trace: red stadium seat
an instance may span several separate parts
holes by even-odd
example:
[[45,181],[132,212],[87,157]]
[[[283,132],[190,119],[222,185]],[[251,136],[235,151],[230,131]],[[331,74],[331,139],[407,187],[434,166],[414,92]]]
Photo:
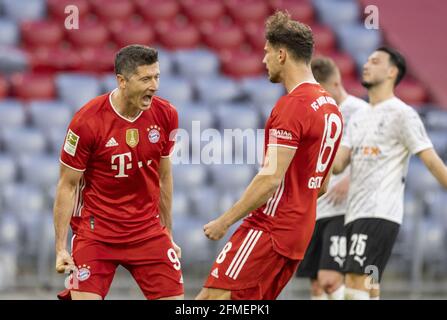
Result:
[[265,28],[263,24],[261,24],[252,22],[250,23],[249,23],[244,26],[244,30],[247,38],[249,42],[255,49],[260,50],[262,51],[265,45],[266,40],[265,37]]
[[428,94],[426,90],[422,84],[415,80],[409,78],[402,81],[396,88],[396,94],[399,98],[405,102],[410,105],[419,105],[427,102]]
[[76,30],[77,29],[66,30],[67,37],[70,41],[75,47],[99,47],[105,45],[109,38],[109,34],[107,29],[104,25],[97,21],[89,19],[79,21],[80,28]]
[[200,43],[200,33],[194,25],[185,23],[171,23],[164,21],[157,23],[155,27],[160,43],[170,50],[181,49],[191,49],[197,47]]
[[53,72],[69,70],[76,70],[79,68],[81,61],[79,55],[77,51],[70,48],[67,48],[60,46],[56,47],[41,47],[33,50],[29,52],[31,67],[34,72]]
[[251,21],[263,23],[270,12],[270,8],[266,2],[257,0],[227,0],[226,3],[229,12],[232,17],[239,23],[244,24]]
[[90,5],[88,0],[47,0],[48,11],[50,16],[55,18],[58,20],[65,20],[67,16],[67,13],[65,13],[65,8],[70,5],[73,5],[77,7],[79,12],[79,17],[85,17],[89,13],[90,9]]
[[351,56],[349,54],[337,52],[335,52],[329,55],[333,60],[338,67],[342,78],[354,77],[356,73],[356,66],[355,62]]
[[169,21],[173,20],[180,11],[180,7],[179,3],[175,0],[134,0],[137,8],[137,13],[141,14],[144,18],[152,22],[161,21]]
[[229,49],[233,49],[237,48],[244,42],[245,38],[244,32],[242,30],[238,25],[218,22],[214,23],[206,23],[201,25],[201,30],[203,37],[204,42],[210,47],[217,50]]
[[2,77],[0,77],[0,99],[2,99],[8,96],[9,86],[7,80]]
[[238,78],[259,76],[264,73],[266,69],[262,62],[263,56],[262,52],[257,51],[255,52],[247,50],[241,49],[234,50],[225,50],[221,52],[220,56],[222,71],[226,74],[232,77]]
[[105,23],[109,23],[113,21],[117,21],[127,19],[133,15],[135,7],[133,2],[128,0],[91,0],[92,7],[95,14]]
[[361,84],[361,80],[356,78],[346,78],[342,80],[345,88],[348,93],[360,98],[364,98],[367,97],[367,91]]
[[182,2],[183,10],[188,18],[197,25],[203,22],[209,21],[213,21],[217,20],[225,14],[225,7],[223,3],[219,1],[211,0],[184,0]]
[[39,73],[35,74],[28,73],[30,74],[16,74],[11,77],[11,81],[12,91],[13,95],[20,99],[26,100],[49,99],[54,99],[56,91],[53,76],[46,74]]
[[36,46],[53,46],[57,44],[62,40],[64,36],[63,27],[58,23],[54,21],[28,21],[21,24],[21,35],[23,43],[27,46],[35,47]]
[[307,0],[269,0],[272,10],[287,10],[291,14],[292,18],[301,22],[309,25],[314,22],[314,10],[312,4]]
[[115,48],[109,47],[105,47],[97,48],[86,48],[82,49],[79,53],[80,59],[80,63],[79,70],[82,71],[98,73],[108,72],[112,72],[114,69],[114,62],[115,56],[118,50]]
[[155,39],[155,33],[150,24],[146,23],[143,23],[143,21],[133,20],[128,21],[117,21],[113,22],[110,26],[110,30],[112,35],[112,38],[117,46],[120,48],[131,44],[135,44],[152,45]]
[[320,52],[327,54],[335,50],[336,40],[336,38],[333,32],[330,28],[320,25],[316,24],[311,26],[312,31],[314,36],[315,49],[319,51]]

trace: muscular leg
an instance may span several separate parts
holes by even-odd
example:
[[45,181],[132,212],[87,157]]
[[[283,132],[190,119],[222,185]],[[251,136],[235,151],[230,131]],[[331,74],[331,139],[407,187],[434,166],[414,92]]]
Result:
[[89,292],[85,292],[73,291],[73,290],[70,292],[72,300],[102,300],[102,298],[100,295],[93,293]]
[[195,299],[196,300],[231,300],[231,291],[222,289],[210,288],[202,288],[202,289]]
[[157,300],[184,300],[184,295],[179,295],[177,296],[163,297]]
[[316,279],[310,279],[311,285],[311,300],[327,300],[327,296],[324,291],[322,287],[319,284],[318,280]]
[[344,300],[344,286],[343,282],[344,278],[342,273],[332,270],[320,270],[318,273],[318,282],[320,286],[324,291],[328,295],[329,299],[338,300]]
[[350,300],[370,300],[369,291],[365,286],[365,281],[368,275],[362,274],[347,273],[345,277],[346,290],[345,295],[345,299]]

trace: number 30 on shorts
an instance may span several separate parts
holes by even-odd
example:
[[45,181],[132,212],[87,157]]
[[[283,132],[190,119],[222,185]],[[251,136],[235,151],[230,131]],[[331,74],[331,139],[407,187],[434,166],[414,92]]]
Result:
[[172,248],[171,248],[167,251],[167,255],[169,259],[172,263],[175,270],[177,270],[177,271],[181,269],[181,264],[179,259],[174,249]]
[[225,259],[228,252],[232,247],[232,243],[228,241],[220,253],[216,260],[216,261],[217,264],[221,264]]

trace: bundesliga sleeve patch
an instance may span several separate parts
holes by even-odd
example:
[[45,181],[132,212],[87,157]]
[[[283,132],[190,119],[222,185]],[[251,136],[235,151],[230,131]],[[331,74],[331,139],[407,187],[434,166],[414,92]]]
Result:
[[76,150],[80,137],[73,132],[69,128],[64,145],[64,151],[71,155],[71,156],[75,156]]

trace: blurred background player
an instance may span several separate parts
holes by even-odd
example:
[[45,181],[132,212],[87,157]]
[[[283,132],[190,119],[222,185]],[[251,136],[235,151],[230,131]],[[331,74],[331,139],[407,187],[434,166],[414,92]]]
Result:
[[334,165],[334,174],[340,173],[350,164],[351,183],[349,188],[348,209],[345,219],[347,243],[347,256],[345,264],[346,299],[380,299],[380,281],[389,258],[403,218],[403,197],[409,159],[412,154],[417,155],[442,186],[447,189],[447,169],[435,150],[416,111],[394,95],[394,90],[406,73],[406,63],[404,57],[397,51],[388,47],[381,47],[371,54],[363,69],[363,86],[368,89],[369,105],[352,116]]
[[[318,199],[317,203],[316,224],[312,238],[303,260],[298,267],[297,276],[311,278],[311,299],[328,299],[344,300],[344,289],[343,266],[346,256],[346,240],[344,230],[344,218],[347,208],[347,194],[349,186],[349,173],[346,169],[342,174],[332,176],[328,186],[328,192]],[[365,101],[348,94],[343,86],[340,72],[333,60],[327,57],[317,57],[312,60],[311,66],[314,77],[320,84],[335,100],[339,106],[344,119],[344,127],[346,127],[352,114],[368,105]]]
[[265,131],[265,158],[263,167],[254,178],[240,199],[235,205],[219,217],[204,226],[204,233],[210,240],[218,240],[224,236],[230,226],[249,214],[224,247],[214,264],[204,286],[196,299],[276,299],[295,272],[298,265],[303,258],[314,228],[316,203],[317,197],[323,192],[329,179],[328,175],[339,144],[342,132],[342,118],[334,99],[330,97],[314,79],[310,65],[314,44],[312,32],[308,26],[293,20],[288,13],[278,11],[266,21],[266,38],[264,62],[267,68],[270,82],[283,84],[288,93],[276,103],[266,124]]
[[[61,273],[71,270],[71,287],[59,294],[60,299],[104,299],[110,287],[117,267],[121,264],[131,273],[147,299],[183,299],[183,283],[179,258],[181,249],[172,242],[171,206],[173,186],[170,157],[174,144],[174,135],[178,125],[177,110],[167,101],[154,96],[158,88],[160,73],[157,50],[141,45],[132,45],[123,48],[116,55],[115,70],[118,88],[111,92],[93,99],[77,112],[70,124],[61,155],[61,169],[54,207],[54,221],[56,236],[56,270]],[[71,256],[66,249],[69,222],[73,231]]]

